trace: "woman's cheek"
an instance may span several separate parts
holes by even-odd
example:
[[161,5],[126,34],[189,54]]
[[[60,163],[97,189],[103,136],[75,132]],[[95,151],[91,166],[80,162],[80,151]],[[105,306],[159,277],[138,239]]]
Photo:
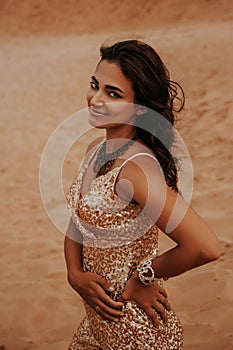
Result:
[[130,103],[126,102],[127,103],[121,102],[116,102],[108,105],[108,110],[113,119],[114,117],[119,118],[123,121],[127,122],[127,120],[130,120],[135,113],[134,105]]
[[93,98],[93,93],[91,89],[89,88],[86,95],[86,98],[88,106],[90,106],[91,99]]

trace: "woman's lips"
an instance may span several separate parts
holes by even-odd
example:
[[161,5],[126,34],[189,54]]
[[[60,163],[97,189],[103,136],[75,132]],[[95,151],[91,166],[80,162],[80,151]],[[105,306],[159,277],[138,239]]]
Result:
[[97,116],[107,116],[108,114],[103,111],[93,108],[90,108],[90,111],[92,115]]

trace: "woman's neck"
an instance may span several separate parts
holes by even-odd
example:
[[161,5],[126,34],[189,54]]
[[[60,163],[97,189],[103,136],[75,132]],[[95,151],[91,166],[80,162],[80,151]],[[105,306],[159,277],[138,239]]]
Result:
[[106,129],[106,151],[107,153],[111,153],[115,151],[119,148],[123,146],[126,142],[136,136],[136,132],[135,128],[131,126],[130,128],[126,128],[119,130],[121,129],[116,128],[110,129]]

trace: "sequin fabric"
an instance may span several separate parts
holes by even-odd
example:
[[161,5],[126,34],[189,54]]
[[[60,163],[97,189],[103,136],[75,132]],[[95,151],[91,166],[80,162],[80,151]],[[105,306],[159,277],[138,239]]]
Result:
[[[83,237],[83,269],[100,275],[112,283],[115,289],[110,295],[114,300],[118,300],[124,289],[125,283],[137,267],[140,261],[147,256],[153,254],[158,248],[158,229],[138,205],[124,201],[117,196],[114,191],[116,180],[122,166],[117,167],[105,174],[93,180],[87,193],[81,195],[81,190],[82,179],[95,152],[82,163],[77,177],[74,181],[67,196],[68,205],[73,221]],[[166,326],[161,319],[159,327],[155,328],[145,312],[133,303],[129,302],[125,304],[124,316],[117,321],[111,321],[103,320],[94,309],[84,302],[86,313],[85,317],[79,326],[70,343],[69,350],[118,350],[122,349],[139,350],[149,349],[164,350],[183,350],[183,340],[181,324],[173,310],[168,312],[168,322]],[[158,284],[163,284],[162,280],[158,280]]]

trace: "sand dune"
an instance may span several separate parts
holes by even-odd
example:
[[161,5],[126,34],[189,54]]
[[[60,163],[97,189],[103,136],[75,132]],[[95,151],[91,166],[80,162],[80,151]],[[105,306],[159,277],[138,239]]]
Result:
[[[43,149],[50,135],[58,124],[77,111],[85,107],[85,92],[89,82],[89,77],[98,58],[98,48],[102,42],[117,37],[142,37],[157,49],[177,80],[183,85],[187,99],[186,110],[180,124],[180,129],[192,158],[195,174],[192,204],[216,232],[221,242],[223,254],[220,260],[167,281],[167,287],[173,303],[183,323],[185,332],[185,350],[229,350],[233,348],[232,327],[232,252],[232,168],[232,70],[233,52],[231,47],[232,19],[232,7],[228,1],[198,1],[190,3],[186,1],[135,1],[134,7],[127,1],[121,1],[120,6],[108,1],[97,3],[93,1],[23,1],[19,2],[8,0],[0,3],[0,22],[1,130],[1,224],[2,228],[1,241],[2,276],[0,288],[1,318],[0,342],[6,350],[65,350],[77,325],[84,314],[81,300],[67,284],[63,252],[63,237],[49,220],[42,204],[39,189],[39,165]],[[63,184],[67,189],[76,172],[85,146],[92,137],[91,133],[82,139],[78,149],[71,151],[66,160],[63,173]],[[162,236],[161,248],[166,249],[168,241]],[[59,212],[59,204],[54,198],[54,208]]]
[[16,0],[2,0],[0,6],[0,11],[1,19],[0,32],[12,34],[23,34],[27,35],[44,34],[60,35],[69,34],[94,34],[102,32],[104,33],[137,30],[158,29],[162,27],[176,28],[178,26],[187,26],[199,23],[228,22],[232,20],[233,16],[231,4],[226,0],[201,0],[190,2],[186,0],[179,0],[175,2],[171,0],[158,1],[152,0],[143,1],[137,0],[133,2],[127,0],[123,0],[119,3],[106,0],[97,3],[93,0],[70,0],[63,2],[60,0],[41,1],[35,0],[25,0],[20,2]]

